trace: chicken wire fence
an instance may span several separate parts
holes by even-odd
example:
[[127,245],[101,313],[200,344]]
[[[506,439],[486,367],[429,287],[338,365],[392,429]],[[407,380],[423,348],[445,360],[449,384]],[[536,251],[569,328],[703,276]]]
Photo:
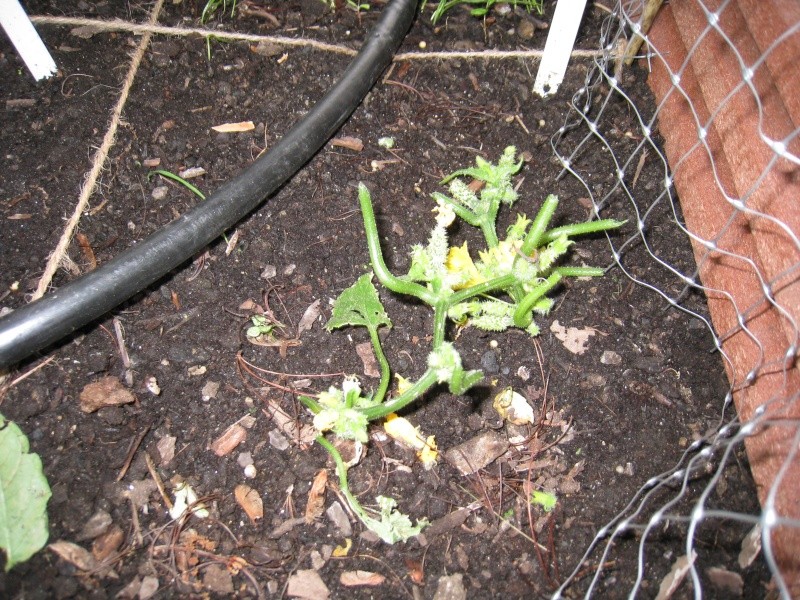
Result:
[[[705,576],[715,567],[697,533],[736,524],[744,532],[738,566],[744,571],[754,559],[764,560],[772,573],[773,595],[799,598],[800,502],[800,408],[797,359],[800,309],[800,251],[798,217],[800,202],[800,77],[796,77],[800,43],[800,2],[776,0],[762,4],[747,0],[673,0],[669,3],[624,0],[617,3],[603,24],[600,43],[603,54],[589,69],[583,86],[573,95],[571,115],[550,142],[563,168],[561,177],[575,177],[582,183],[598,215],[629,219],[636,233],[627,239],[608,237],[616,264],[632,281],[663,297],[664,308],[689,312],[711,333],[731,384],[726,395],[717,399],[718,425],[690,445],[674,468],[650,478],[611,521],[602,526],[580,562],[555,595],[573,595],[576,588],[592,597],[615,569],[637,569],[629,595],[644,593],[645,581],[660,583],[659,597],[664,598],[688,581],[695,597],[715,595]],[[748,515],[725,505],[725,496],[716,489],[745,446],[762,508]],[[669,574],[648,569],[653,537],[667,527],[681,536],[683,549]],[[626,89],[632,69],[644,70],[653,96],[649,101],[634,98]],[[655,190],[636,185],[644,165],[657,166],[661,181]],[[670,250],[678,242],[691,243],[695,264],[676,263]],[[621,136],[617,124],[620,111],[634,116],[638,129]],[[629,268],[643,253],[659,277]],[[624,563],[619,550],[635,543],[635,565]],[[692,310],[688,297],[702,298],[709,312]],[[649,17],[661,8],[651,29]],[[635,65],[623,57],[636,53]],[[636,38],[645,38],[637,53]]]

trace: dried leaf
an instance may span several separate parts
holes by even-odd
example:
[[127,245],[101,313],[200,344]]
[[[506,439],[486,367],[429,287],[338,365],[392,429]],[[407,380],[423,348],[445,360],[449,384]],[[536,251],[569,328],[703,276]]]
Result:
[[92,571],[98,567],[98,563],[89,551],[82,547],[71,542],[61,540],[48,545],[48,548],[55,553],[61,558],[83,571]]
[[311,524],[322,515],[324,507],[325,494],[328,478],[328,470],[322,469],[316,474],[309,493],[305,513],[305,517],[306,523]]
[[220,383],[213,381],[208,381],[201,390],[201,397],[203,401],[207,401],[216,397],[220,387]]
[[420,586],[424,584],[424,571],[422,562],[407,558],[406,557],[405,562],[409,576],[413,583]]
[[99,562],[103,562],[120,548],[125,538],[125,533],[118,525],[113,524],[106,532],[99,536],[93,541],[91,554]]
[[109,376],[97,381],[86,385],[80,393],[80,409],[86,413],[91,413],[105,406],[112,406],[128,404],[133,402],[137,399],[132,392],[124,387],[117,377]]
[[238,423],[235,423],[229,427],[210,445],[210,449],[218,456],[225,456],[238,446],[247,436],[247,430]]
[[341,147],[349,149],[358,152],[362,151],[364,146],[362,140],[358,138],[349,136],[343,136],[338,138],[334,138],[331,142],[332,146],[337,147]]
[[88,264],[88,270],[92,270],[96,268],[97,264],[97,261],[89,239],[85,234],[78,232],[75,237]]
[[252,522],[254,523],[259,519],[263,518],[263,501],[257,491],[250,487],[244,484],[236,485],[234,492],[235,498],[237,502],[243,509]]
[[96,512],[84,525],[76,538],[79,542],[95,538],[105,533],[113,523],[111,515],[107,512],[101,509]]
[[741,550],[738,556],[738,564],[741,569],[749,567],[760,553],[762,548],[762,529],[760,524],[756,524],[745,537],[742,541]]
[[678,557],[673,564],[669,573],[665,576],[661,582],[656,600],[666,600],[670,598],[683,581],[686,575],[691,568],[697,556],[696,552],[692,551],[691,559],[685,555]]
[[466,441],[459,445],[449,449],[445,454],[448,460],[452,464],[464,475],[471,474],[483,468],[505,453],[508,449],[509,443],[505,436],[495,431],[487,431]]
[[217,564],[212,564],[205,569],[203,573],[203,583],[204,587],[216,594],[226,597],[230,597],[234,595],[234,587],[231,574],[224,566]]
[[232,253],[235,248],[239,238],[239,231],[237,228],[230,237],[227,242],[225,251],[225,255],[228,256]]
[[138,600],[148,600],[155,595],[159,588],[159,582],[157,578],[153,576],[145,576],[142,581],[138,594]]
[[313,426],[309,425],[299,425],[297,420],[284,411],[274,400],[269,400],[267,408],[263,409],[266,415],[271,418],[280,431],[301,445],[310,445],[315,440],[317,433]]
[[299,337],[305,330],[310,330],[313,324],[320,315],[320,299],[317,299],[306,309],[298,324],[298,331],[297,336]]
[[255,124],[251,121],[245,121],[241,122],[226,123],[211,127],[212,130],[221,133],[229,133],[246,132],[255,129]]
[[70,35],[84,39],[90,39],[95,34],[103,32],[104,30],[98,26],[92,25],[85,25],[83,26],[76,27],[70,30]]
[[157,442],[156,447],[159,453],[161,460],[161,464],[165,466],[169,464],[174,457],[175,453],[176,437],[172,436],[165,436]]
[[385,577],[378,573],[361,570],[354,571],[345,571],[340,574],[340,583],[346,587],[365,586],[378,586],[384,583]]
[[573,327],[566,328],[559,324],[557,319],[551,324],[550,331],[561,341],[565,348],[574,354],[581,355],[587,350],[589,338],[597,333],[595,329],[591,328],[580,329]]
[[368,377],[379,378],[380,376],[380,372],[378,364],[374,354],[373,347],[371,342],[365,342],[356,345],[356,353],[362,361],[364,369],[364,375]]
[[318,572],[312,569],[297,570],[289,579],[286,592],[288,596],[310,600],[327,600],[330,594],[329,590],[321,578]]
[[472,512],[469,508],[460,508],[432,522],[426,529],[424,535],[429,538],[437,536],[450,531],[461,526],[466,520]]
[[744,584],[742,576],[735,572],[719,567],[711,567],[706,569],[706,574],[713,585],[721,591],[733,597],[742,597]]

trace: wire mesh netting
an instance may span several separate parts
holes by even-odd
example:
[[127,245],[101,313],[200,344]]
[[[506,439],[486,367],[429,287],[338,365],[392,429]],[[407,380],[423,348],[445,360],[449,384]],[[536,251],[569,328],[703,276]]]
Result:
[[[738,566],[746,568],[760,552],[773,575],[773,593],[787,598],[800,596],[800,460],[800,375],[797,364],[800,309],[800,139],[800,78],[796,77],[800,50],[800,4],[794,1],[708,0],[676,0],[662,6],[660,1],[622,0],[604,22],[601,45],[605,55],[590,68],[584,86],[573,95],[573,114],[551,141],[553,150],[563,167],[562,177],[575,177],[584,185],[598,215],[627,218],[636,233],[626,239],[610,239],[616,264],[635,282],[662,296],[665,308],[688,311],[712,333],[730,382],[728,393],[716,400],[717,425],[693,442],[673,469],[650,478],[622,510],[600,529],[581,562],[556,594],[568,594],[590,565],[596,565],[586,595],[593,595],[611,570],[634,567],[620,562],[620,549],[635,543],[636,580],[627,593],[638,596],[646,580],[662,581],[659,597],[667,597],[682,581],[690,580],[695,597],[709,596],[708,578],[717,567],[707,555],[704,538],[733,524],[744,532]],[[722,476],[745,447],[762,509],[748,514],[726,505]],[[652,538],[667,528],[681,536],[683,549],[668,577],[647,571]],[[634,100],[627,90],[628,73],[637,66],[646,69],[652,101]],[[672,247],[690,240],[697,263],[688,265],[673,258]],[[636,184],[645,165],[664,174],[655,190]],[[617,116],[621,113],[634,114],[637,129],[619,134]],[[629,267],[644,254],[662,283],[656,284],[652,272]],[[607,173],[616,174],[609,186]]]

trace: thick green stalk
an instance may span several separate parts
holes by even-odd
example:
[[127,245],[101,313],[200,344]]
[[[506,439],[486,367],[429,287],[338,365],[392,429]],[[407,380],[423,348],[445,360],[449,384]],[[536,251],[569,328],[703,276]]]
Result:
[[524,255],[528,256],[535,250],[541,246],[543,242],[543,235],[558,205],[559,200],[557,196],[551,194],[545,200],[531,226],[531,227],[522,244],[521,251]]
[[350,506],[357,515],[363,521],[368,516],[358,501],[349,490],[349,484],[347,478],[348,467],[344,462],[340,454],[332,444],[323,436],[320,435],[316,437],[316,442],[326,449],[333,459],[336,466],[336,469],[339,480],[339,486],[342,492],[345,496]]
[[379,385],[375,393],[374,399],[378,402],[382,403],[388,389],[391,375],[389,363],[383,351],[377,328],[370,327],[369,331],[372,344],[381,372]]
[[322,411],[323,407],[312,398],[307,396],[302,396],[301,394],[298,398],[302,404],[303,404],[315,415]]
[[437,382],[436,371],[429,368],[412,386],[399,396],[380,406],[375,406],[362,410],[369,422],[386,416],[403,408],[420,397]]
[[541,245],[546,244],[565,234],[570,238],[579,235],[583,235],[617,228],[623,225],[627,221],[620,221],[613,219],[602,219],[604,220],[591,221],[582,223],[572,224],[554,228],[544,233],[541,238]]
[[447,300],[448,308],[465,301],[475,296],[486,294],[493,291],[507,289],[516,282],[516,277],[512,274],[507,274],[458,291],[452,294]]
[[481,283],[459,291],[437,302],[434,306],[433,350],[437,349],[444,340],[446,329],[447,312],[452,307],[473,297],[494,291],[507,289],[515,283],[517,278],[510,274]]
[[359,184],[359,201],[365,228],[371,263],[378,280],[387,288],[397,293],[415,297],[430,305],[434,304],[435,299],[432,293],[424,287],[414,282],[403,280],[393,275],[386,265],[382,255],[376,221],[369,191],[364,184]]
[[554,272],[543,282],[526,295],[519,303],[513,317],[515,326],[525,329],[531,323],[532,319],[531,312],[536,302],[540,299],[559,283],[562,277],[558,272]]
[[484,218],[480,225],[481,229],[488,247],[490,249],[498,246],[499,242],[496,232],[495,219],[496,221],[496,210],[495,213],[490,219]]
[[598,277],[604,275],[605,271],[604,269],[595,267],[558,267],[552,271],[564,277]]
[[433,340],[432,349],[436,350],[444,341],[446,331],[447,311],[452,305],[447,297],[447,299],[439,299],[433,306],[434,317],[433,328]]

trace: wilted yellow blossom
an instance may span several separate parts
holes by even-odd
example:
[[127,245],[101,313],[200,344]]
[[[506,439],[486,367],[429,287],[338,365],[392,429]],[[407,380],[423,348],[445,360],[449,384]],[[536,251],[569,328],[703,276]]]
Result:
[[533,424],[535,420],[533,409],[524,397],[510,387],[497,394],[493,402],[493,406],[500,416],[511,423],[516,425]]
[[486,281],[480,274],[477,269],[469,254],[467,241],[461,247],[450,247],[447,258],[446,267],[449,274],[456,277],[459,282],[452,286],[454,290],[468,288]]
[[408,389],[412,387],[412,382],[411,382],[400,374],[395,374],[395,378],[397,379],[397,395],[401,395],[405,393]]
[[435,464],[438,457],[437,447],[435,441],[435,436],[423,437],[418,428],[413,426],[407,419],[398,416],[392,412],[386,419],[384,426],[386,433],[395,440],[405,444],[416,450],[418,457],[426,469],[430,469]]

